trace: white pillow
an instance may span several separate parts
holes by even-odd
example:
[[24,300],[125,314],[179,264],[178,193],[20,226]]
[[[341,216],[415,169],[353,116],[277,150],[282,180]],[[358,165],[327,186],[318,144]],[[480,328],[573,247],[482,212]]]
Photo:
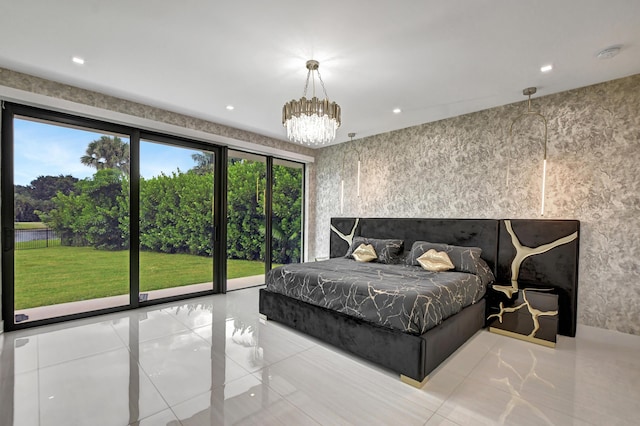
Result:
[[435,272],[440,272],[450,270],[455,268],[452,262],[446,252],[442,251],[439,252],[434,249],[430,249],[422,254],[417,260],[424,270]]
[[378,258],[374,248],[371,244],[362,244],[353,251],[352,255],[355,260],[361,262],[369,262]]

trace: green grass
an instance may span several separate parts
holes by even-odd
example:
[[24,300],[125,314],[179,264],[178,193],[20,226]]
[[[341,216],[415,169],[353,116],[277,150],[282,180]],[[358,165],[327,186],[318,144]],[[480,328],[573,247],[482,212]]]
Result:
[[46,229],[47,227],[44,223],[40,222],[15,222],[14,226],[16,230],[35,229]]
[[[61,246],[37,249],[15,251],[15,310],[125,294],[129,293],[129,251],[102,251],[87,247],[72,247]],[[207,282],[212,281],[212,259],[204,257],[182,254],[172,254],[140,252],[140,292]],[[228,279],[264,274],[264,263],[259,261],[229,260],[227,264]]]

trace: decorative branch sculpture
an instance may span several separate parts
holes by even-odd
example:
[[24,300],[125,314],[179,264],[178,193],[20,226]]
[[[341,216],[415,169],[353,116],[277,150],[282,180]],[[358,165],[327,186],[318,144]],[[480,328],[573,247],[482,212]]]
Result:
[[513,294],[518,291],[518,279],[521,263],[527,258],[531,256],[544,253],[554,248],[568,243],[578,238],[578,233],[577,231],[569,235],[547,244],[532,248],[522,245],[519,240],[512,227],[510,220],[505,220],[505,226],[509,235],[510,233],[512,243],[516,250],[516,254],[511,265],[511,286],[496,285],[492,286],[494,290],[503,292],[507,297],[512,298]]
[[536,332],[540,329],[539,318],[541,316],[553,316],[558,314],[558,310],[552,311],[541,311],[538,309],[534,308],[528,300],[526,294],[527,290],[525,288],[522,292],[524,303],[523,303],[516,307],[504,307],[503,301],[499,303],[500,312],[488,316],[487,320],[496,316],[501,324],[503,321],[503,314],[506,313],[515,312],[526,306],[530,314],[533,321],[533,327],[532,332],[527,336],[531,337],[535,337]]
[[339,237],[347,242],[350,248],[359,222],[359,218],[356,218],[355,224],[349,234],[345,234],[341,232],[336,228],[332,225],[330,226],[332,231],[336,233]]

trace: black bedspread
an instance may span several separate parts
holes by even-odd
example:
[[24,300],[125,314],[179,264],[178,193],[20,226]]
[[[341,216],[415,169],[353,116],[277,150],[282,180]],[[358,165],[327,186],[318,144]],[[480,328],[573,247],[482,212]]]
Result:
[[266,278],[267,290],[368,321],[389,328],[412,334],[419,335],[482,298],[493,276],[485,263],[477,275],[459,272],[428,272],[418,266],[357,262],[351,259],[335,258],[325,261],[286,265],[270,270]]

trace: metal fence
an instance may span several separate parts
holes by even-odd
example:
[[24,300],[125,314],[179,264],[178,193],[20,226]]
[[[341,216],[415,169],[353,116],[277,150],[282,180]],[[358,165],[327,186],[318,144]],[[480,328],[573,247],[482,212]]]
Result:
[[60,237],[54,230],[47,228],[41,229],[33,229],[15,230],[15,250],[24,249],[44,248],[55,246],[60,246]]

